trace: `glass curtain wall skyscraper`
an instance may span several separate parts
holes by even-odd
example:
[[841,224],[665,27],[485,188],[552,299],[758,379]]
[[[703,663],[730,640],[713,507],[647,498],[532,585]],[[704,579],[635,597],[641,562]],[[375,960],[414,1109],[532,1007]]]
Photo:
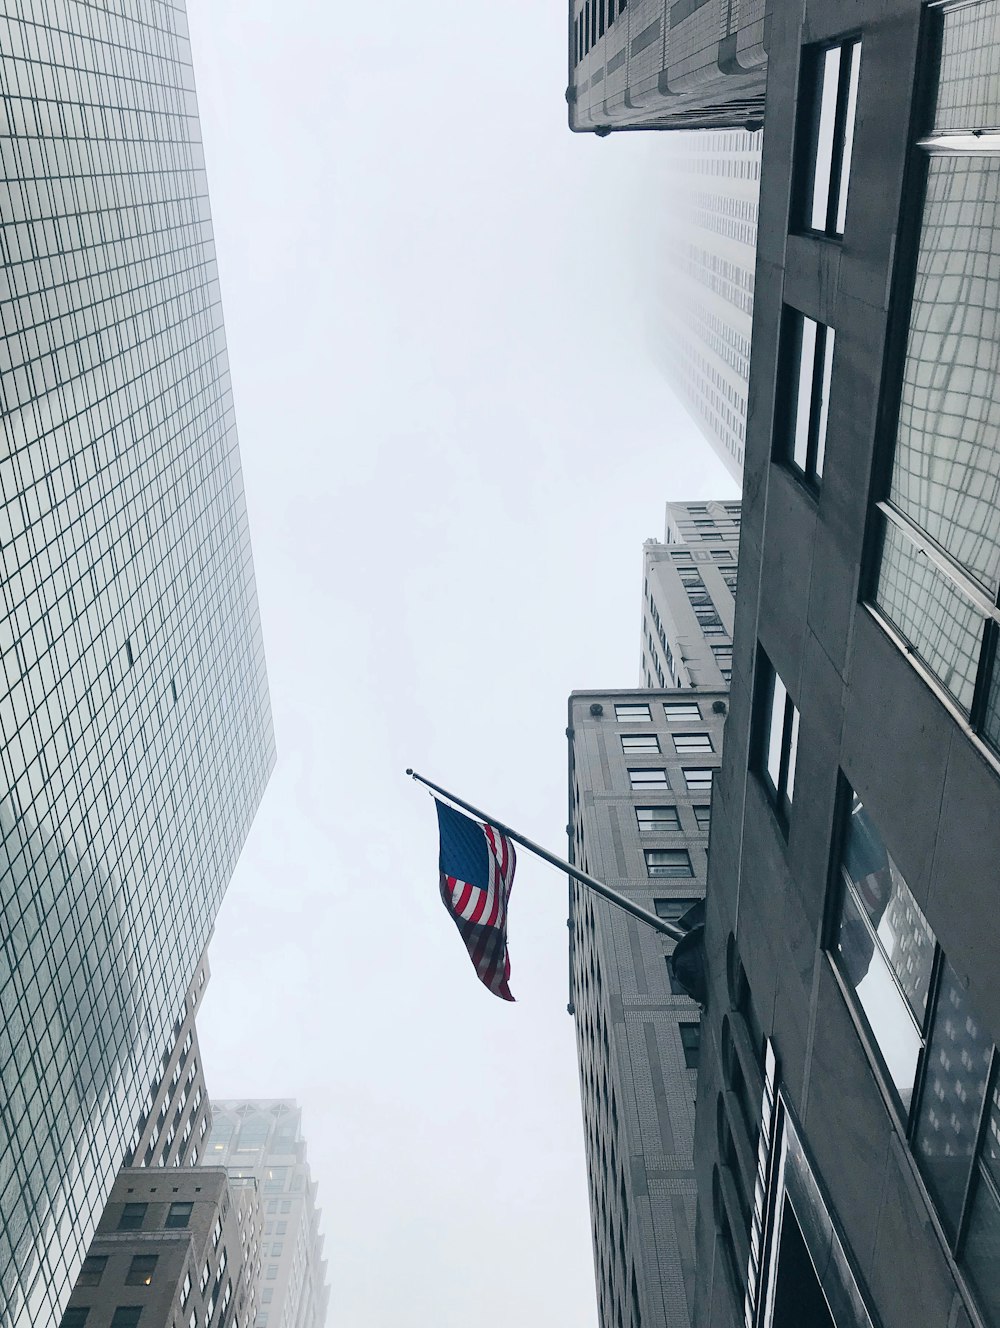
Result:
[[130,1153],[178,1013],[274,761],[273,740],[184,5],[124,0],[112,7],[26,0],[0,17],[4,96],[0,102],[0,552],[4,564],[0,614],[0,908],[0,1302],[5,1328],[55,1328],[122,1160]]
[[733,130],[667,136],[658,148],[660,205],[658,215],[660,238],[656,262],[656,302],[650,312],[654,355],[675,391],[733,477],[740,481],[743,472],[754,290],[762,133]]

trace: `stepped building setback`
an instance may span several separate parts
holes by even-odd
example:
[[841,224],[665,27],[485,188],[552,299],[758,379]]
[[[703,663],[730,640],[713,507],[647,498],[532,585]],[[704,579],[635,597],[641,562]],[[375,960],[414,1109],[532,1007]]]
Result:
[[618,129],[760,128],[763,110],[767,63],[768,21],[765,15],[765,0],[743,0],[742,4],[700,3],[695,0],[569,0],[569,77],[567,91],[570,129],[603,135]]

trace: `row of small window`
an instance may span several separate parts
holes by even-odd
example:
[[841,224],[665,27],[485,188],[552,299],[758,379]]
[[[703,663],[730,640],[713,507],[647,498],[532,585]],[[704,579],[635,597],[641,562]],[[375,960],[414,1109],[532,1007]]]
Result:
[[[124,1281],[125,1286],[151,1286],[158,1259],[158,1255],[134,1255]],[[109,1256],[88,1255],[85,1259],[77,1281],[77,1287],[94,1287],[100,1285],[107,1265]]]
[[[139,1328],[143,1306],[118,1306],[114,1311],[108,1328]],[[91,1307],[71,1307],[65,1311],[60,1323],[60,1328],[86,1328]]]
[[[123,1205],[117,1226],[117,1231],[127,1231],[142,1230],[149,1205],[144,1202],[128,1202]],[[171,1202],[162,1227],[169,1229],[188,1228],[193,1210],[193,1203],[186,1201]]]
[[583,8],[574,21],[574,65],[578,64],[605,32],[626,9],[628,0],[584,0]]
[[[623,752],[627,754],[650,753],[660,754],[661,750],[659,736],[655,733],[620,735]],[[706,733],[671,734],[676,753],[682,754],[714,751],[710,735]]]
[[[631,788],[641,790],[656,788],[668,789],[671,787],[666,769],[661,767],[628,768]],[[682,767],[682,772],[686,787],[689,792],[711,792],[714,772],[712,768],[698,767]]]
[[[673,805],[653,805],[651,806],[637,806],[635,810],[638,828],[641,833],[655,832],[660,833],[678,831],[682,828],[677,807]],[[694,805],[692,808],[699,831],[706,832],[710,829],[711,810],[710,805]]]
[[[698,721],[702,719],[701,711],[697,702],[670,702],[662,702],[664,715],[668,723]],[[651,721],[652,714],[648,703],[624,703],[615,705],[615,715],[618,722],[629,721],[634,722]]]

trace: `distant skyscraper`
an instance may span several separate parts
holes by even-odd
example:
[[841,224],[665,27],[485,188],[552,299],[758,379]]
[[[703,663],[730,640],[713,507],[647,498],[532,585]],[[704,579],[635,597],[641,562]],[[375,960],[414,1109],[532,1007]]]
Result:
[[731,131],[668,136],[658,154],[662,206],[659,213],[655,305],[650,314],[657,357],[669,381],[734,478],[742,479],[745,436],[755,273],[758,204],[762,134]]
[[301,1127],[301,1110],[293,1100],[264,1100],[260,1101],[212,1101],[213,1125],[204,1159],[214,1165],[226,1165],[232,1177],[256,1177],[260,1185],[264,1227],[261,1249],[261,1291],[255,1328],[324,1328],[329,1297],[316,1185],[311,1179]]
[[147,1097],[273,763],[273,741],[185,14],[181,4],[52,5],[26,0],[3,18],[4,117],[0,149],[0,527],[5,593],[0,608],[0,902],[4,942],[0,955],[0,1300],[5,1328],[55,1328],[118,1171],[148,1116]]
[[765,0],[745,0],[744,4],[722,7],[687,0],[569,0],[569,123],[572,130],[605,134],[616,128],[687,129],[759,125],[763,112],[766,75]]
[[[656,690],[573,693],[569,701],[570,860],[661,916],[694,925],[704,896],[714,774],[720,761],[728,700],[727,663],[718,652],[730,651],[740,512],[739,503],[667,504],[666,543],[646,543],[643,606],[643,672]],[[674,944],[573,883],[570,890],[571,1007],[576,1023],[599,1309],[602,1328],[688,1328],[693,1325],[695,1189],[693,1174],[694,1088],[701,1039],[698,1007],[671,978],[665,961]]]
[[647,687],[728,687],[732,664],[732,645],[741,509],[740,502],[667,503],[665,542],[647,540],[644,546],[644,571],[641,656],[643,678]]

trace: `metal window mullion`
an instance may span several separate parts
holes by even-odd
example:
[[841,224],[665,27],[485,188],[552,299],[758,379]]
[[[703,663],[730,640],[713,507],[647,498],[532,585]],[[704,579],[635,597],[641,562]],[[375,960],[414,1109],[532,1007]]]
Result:
[[794,722],[794,707],[787,689],[785,687],[785,703],[782,721],[781,750],[779,766],[778,784],[776,790],[778,808],[782,815],[786,815],[785,806],[787,799],[787,788],[791,749],[791,739]]
[[990,1111],[991,1091],[994,1084],[997,1068],[997,1049],[995,1045],[992,1050],[983,1101],[977,1126],[970,1168],[965,1187],[954,1243],[954,1251],[957,1259],[960,1254],[967,1232],[973,1194],[976,1187],[976,1174],[979,1170],[995,1194],[996,1188],[992,1177],[979,1161]]
[[970,725],[978,732],[985,727],[995,665],[998,639],[1000,635],[1000,629],[996,620],[987,618],[983,627],[978,665],[969,714]]
[[806,479],[812,483],[817,483],[816,460],[819,448],[819,440],[818,436],[826,347],[828,329],[826,325],[817,321],[814,360],[812,376],[805,473]]
[[944,955],[940,946],[935,940],[935,949],[924,1020],[921,1032],[921,1048],[916,1069],[909,1114],[906,1126],[906,1138],[912,1146],[927,1075],[928,1053],[938,1005],[944,964]]
[[956,561],[889,501],[883,500],[875,505],[884,518],[905,534],[910,541],[984,616],[1000,623],[1000,610],[983,590]]
[[843,168],[846,133],[846,117],[851,73],[856,52],[853,41],[841,43],[841,57],[838,68],[838,83],[835,109],[833,142],[825,224],[825,235],[836,236],[836,218],[839,205],[841,179]]

